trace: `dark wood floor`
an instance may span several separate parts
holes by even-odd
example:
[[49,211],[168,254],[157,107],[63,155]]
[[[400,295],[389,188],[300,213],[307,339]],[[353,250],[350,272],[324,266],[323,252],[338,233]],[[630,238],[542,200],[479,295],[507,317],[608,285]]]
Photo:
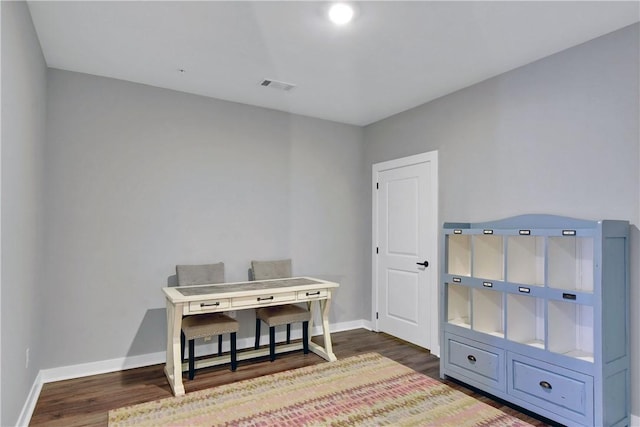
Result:
[[[163,364],[46,384],[43,387],[31,420],[30,426],[107,426],[108,410],[130,405],[173,396],[163,372]],[[431,355],[428,351],[382,333],[372,332],[362,329],[332,334],[334,352],[339,359],[367,352],[377,352],[428,376],[439,379],[439,359]],[[265,359],[241,363],[236,372],[231,372],[226,366],[214,367],[197,371],[194,380],[189,381],[184,376],[184,382],[187,393],[241,380],[325,362],[315,354],[305,355],[301,351],[281,355],[272,363]],[[444,381],[449,385],[536,426],[545,426],[549,423],[542,419],[538,419],[508,406],[503,402],[492,399],[451,381]],[[322,337],[314,337],[314,341],[321,342]]]

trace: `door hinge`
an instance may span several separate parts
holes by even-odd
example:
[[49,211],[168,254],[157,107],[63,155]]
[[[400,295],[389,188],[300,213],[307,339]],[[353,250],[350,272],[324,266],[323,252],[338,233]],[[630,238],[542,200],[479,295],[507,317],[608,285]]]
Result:
[[379,189],[379,183],[376,183],[376,189]]
[[376,248],[376,254],[380,253],[379,252],[379,248],[377,246]]
[[376,312],[376,319],[378,319],[378,312]]

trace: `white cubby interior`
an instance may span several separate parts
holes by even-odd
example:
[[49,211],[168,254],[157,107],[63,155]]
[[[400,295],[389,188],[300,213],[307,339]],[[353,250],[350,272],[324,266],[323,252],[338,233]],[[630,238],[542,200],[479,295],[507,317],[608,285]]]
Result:
[[468,235],[449,235],[447,237],[448,257],[447,272],[452,275],[465,276],[471,276],[471,237]]
[[473,277],[481,278],[491,280],[504,280],[504,241],[502,236],[492,235],[475,235],[473,238]]
[[517,235],[519,236],[509,236],[507,239],[507,266],[506,271],[507,281],[516,283],[540,286],[544,285],[544,236]]
[[576,291],[587,292],[593,292],[594,262],[594,249],[593,238],[589,237],[575,237],[564,236],[560,237],[548,237],[548,285],[553,288]]
[[472,289],[472,328],[477,331],[504,338],[503,301],[503,292],[482,289]]
[[548,313],[548,347],[549,351],[588,361],[593,362],[594,344],[594,319],[593,306],[584,305],[560,301],[554,301],[550,300],[547,307]]
[[536,297],[514,294],[508,294],[506,306],[507,316],[507,339],[535,347],[543,349],[545,348],[544,300]]
[[447,314],[447,321],[452,324],[467,328],[471,328],[471,309],[470,288],[464,286],[452,284],[447,284],[448,307]]

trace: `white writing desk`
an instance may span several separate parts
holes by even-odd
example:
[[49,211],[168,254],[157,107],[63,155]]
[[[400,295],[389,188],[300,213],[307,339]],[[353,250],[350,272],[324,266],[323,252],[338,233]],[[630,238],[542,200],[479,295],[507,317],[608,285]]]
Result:
[[[311,319],[309,323],[309,337],[311,337],[315,308],[319,305],[324,337],[324,347],[309,341],[309,350],[330,361],[337,360],[332,348],[328,319],[332,290],[338,287],[337,283],[306,277],[219,284],[201,285],[162,288],[166,296],[167,314],[167,351],[165,373],[175,396],[185,395],[182,372],[187,370],[187,364],[182,364],[180,336],[183,316],[255,308],[293,303],[307,303],[311,312]],[[230,362],[230,355],[196,361],[196,369]],[[238,352],[238,361],[270,354],[268,347],[255,350]],[[302,344],[277,345],[276,352],[282,352],[302,348]]]

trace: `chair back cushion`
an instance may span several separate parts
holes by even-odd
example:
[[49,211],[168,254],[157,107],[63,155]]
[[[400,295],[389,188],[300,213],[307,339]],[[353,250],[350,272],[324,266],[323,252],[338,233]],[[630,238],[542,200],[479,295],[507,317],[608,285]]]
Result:
[[283,278],[288,278],[292,276],[292,263],[290,258],[285,260],[265,261],[252,261],[251,263],[253,280],[265,280]]
[[215,264],[193,265],[177,265],[176,270],[178,286],[197,285],[205,284],[224,283],[224,263],[220,262]]

